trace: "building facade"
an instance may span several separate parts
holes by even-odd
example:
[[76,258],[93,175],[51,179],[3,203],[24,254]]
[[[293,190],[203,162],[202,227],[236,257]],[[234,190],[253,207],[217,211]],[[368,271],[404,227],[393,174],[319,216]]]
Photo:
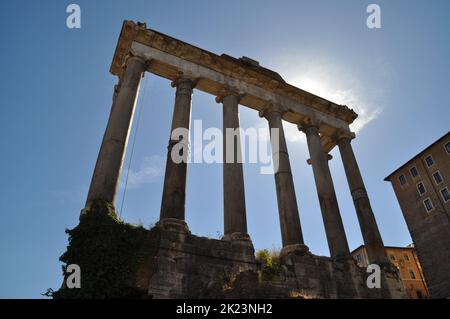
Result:
[[[390,247],[386,246],[386,253],[390,259],[390,260],[398,269],[407,294],[410,299],[419,299],[428,298],[429,296],[427,285],[424,276],[418,257],[413,245],[406,247]],[[357,261],[358,266],[366,268],[369,264],[369,260],[365,246],[363,244],[352,252],[353,258]]]
[[427,282],[431,298],[450,298],[450,132],[449,132],[422,151],[384,179],[391,182],[415,246]]

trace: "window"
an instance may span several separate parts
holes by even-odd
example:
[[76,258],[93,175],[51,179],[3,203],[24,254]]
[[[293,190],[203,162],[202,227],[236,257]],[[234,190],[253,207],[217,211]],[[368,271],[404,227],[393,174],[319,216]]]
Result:
[[430,199],[428,198],[423,201],[423,202],[427,212],[429,212],[433,210],[433,205]]
[[360,263],[362,262],[362,258],[360,254],[359,254],[355,257],[357,257],[357,262]]
[[446,202],[450,201],[450,193],[448,189],[449,188],[445,188],[441,190],[441,194],[445,202]]
[[426,190],[423,183],[421,182],[420,181],[417,185],[417,188],[420,195],[423,195],[426,191]]
[[399,179],[400,184],[403,186],[407,183],[405,176],[403,175],[404,174],[400,175],[398,179]]
[[394,255],[392,254],[391,253],[390,258],[391,260],[395,261],[396,259]]
[[425,160],[428,167],[432,167],[430,166],[434,165],[434,161],[431,155],[430,155],[426,157]]
[[447,153],[450,154],[450,142],[447,142],[444,146]]
[[413,270],[411,269],[409,269],[409,274],[411,279],[416,279],[416,276]]
[[410,260],[408,255],[406,254],[404,254],[404,260],[409,262]]
[[410,174],[411,172],[412,177],[416,177],[418,176],[418,172],[416,167],[415,166],[410,169]]
[[437,185],[438,185],[443,182],[443,178],[439,171],[436,171],[433,175],[433,177]]

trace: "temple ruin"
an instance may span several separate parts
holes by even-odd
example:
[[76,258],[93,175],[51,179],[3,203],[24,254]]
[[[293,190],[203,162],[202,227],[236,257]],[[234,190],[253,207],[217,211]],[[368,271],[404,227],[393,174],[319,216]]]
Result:
[[[266,284],[266,297],[289,297],[292,291],[301,291],[319,298],[402,298],[404,294],[397,272],[390,266],[351,143],[355,135],[348,126],[357,118],[357,114],[347,106],[339,105],[286,83],[280,75],[259,65],[257,61],[244,57],[237,59],[225,54],[217,55],[148,28],[145,24],[125,20],[120,36],[110,70],[119,80],[114,90],[113,104],[90,186],[84,213],[88,214],[93,202],[98,200],[114,203],[141,80],[146,72],[168,79],[176,91],[172,128],[190,128],[191,96],[196,89],[213,95],[223,108],[223,128],[239,128],[238,105],[250,108],[266,119],[270,128],[279,128],[278,152],[279,170],[274,174],[281,230],[282,245],[283,275],[276,283],[262,283],[253,278],[254,285]],[[185,220],[185,210],[187,163],[174,163],[170,156],[171,149],[179,143],[188,143],[181,139],[170,138],[159,221],[156,226],[161,234],[156,240],[152,258],[142,264],[136,276],[136,286],[146,291],[151,298],[185,298],[221,297],[219,278],[224,271],[240,274],[256,270],[255,252],[247,230],[243,169],[241,162],[224,163],[224,236],[222,240],[208,239],[191,234]],[[306,134],[307,142],[330,253],[330,257],[314,256],[304,243],[292,173],[282,124],[283,120],[297,125],[301,134]],[[336,145],[339,149],[370,263],[380,265],[382,270],[382,289],[369,289],[366,284],[367,272],[356,265],[352,258],[343,225],[328,163],[329,153]],[[253,296],[249,285],[245,297]]]

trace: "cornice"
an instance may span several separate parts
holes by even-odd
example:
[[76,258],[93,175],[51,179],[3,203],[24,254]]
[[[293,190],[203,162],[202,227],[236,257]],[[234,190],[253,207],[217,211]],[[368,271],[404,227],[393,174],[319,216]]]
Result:
[[259,66],[249,65],[238,59],[223,54],[220,56],[171,37],[154,30],[148,29],[145,24],[129,21],[125,21],[122,28],[112,65],[110,70],[112,74],[120,76],[124,59],[130,50],[132,42],[135,41],[161,51],[178,57],[237,79],[245,80],[246,82],[276,93],[282,96],[288,97],[316,110],[329,114],[350,124],[359,116],[351,109],[344,105],[337,104],[286,83],[277,73]]

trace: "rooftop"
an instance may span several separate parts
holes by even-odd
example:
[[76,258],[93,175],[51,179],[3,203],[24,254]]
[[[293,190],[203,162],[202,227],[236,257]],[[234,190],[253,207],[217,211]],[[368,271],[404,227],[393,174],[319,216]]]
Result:
[[[405,247],[395,246],[384,246],[386,250],[387,249],[391,249],[408,250],[414,250],[414,245],[412,244],[410,244]],[[359,250],[364,248],[365,246],[366,245],[361,245],[351,251],[351,255],[352,254]]]
[[390,181],[390,178],[397,172],[402,169],[406,166],[412,161],[418,157],[419,157],[429,150],[431,148],[437,144],[450,137],[450,131],[447,133],[427,147],[420,152],[409,160],[394,171],[387,176],[384,180],[385,181]]

